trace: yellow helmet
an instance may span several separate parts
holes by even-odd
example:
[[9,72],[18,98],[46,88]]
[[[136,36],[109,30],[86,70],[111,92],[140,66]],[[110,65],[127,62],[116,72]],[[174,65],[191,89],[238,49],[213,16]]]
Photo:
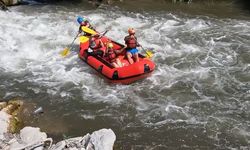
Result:
[[112,43],[108,43],[107,47],[108,45],[108,48],[113,48],[113,44]]

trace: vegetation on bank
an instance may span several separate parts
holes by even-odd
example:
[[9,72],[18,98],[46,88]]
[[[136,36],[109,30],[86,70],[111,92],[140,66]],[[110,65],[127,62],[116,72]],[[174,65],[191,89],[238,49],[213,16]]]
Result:
[[16,99],[15,100],[11,100],[7,102],[0,102],[0,111],[5,113],[9,115],[8,127],[7,129],[9,133],[15,133],[20,130],[20,129],[22,126],[22,122],[20,118],[21,117],[20,115],[22,110],[23,102],[23,101]]

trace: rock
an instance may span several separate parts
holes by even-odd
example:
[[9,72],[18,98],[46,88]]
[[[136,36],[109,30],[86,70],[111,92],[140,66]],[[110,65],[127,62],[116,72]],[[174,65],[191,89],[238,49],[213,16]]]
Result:
[[72,149],[77,149],[96,150],[112,150],[113,148],[114,143],[116,139],[116,137],[114,133],[111,129],[102,129],[97,131],[96,131],[91,134],[92,135],[88,134],[82,137],[71,138],[57,143],[56,145],[53,145],[51,149],[53,150]]
[[0,112],[0,139],[2,139],[5,132],[6,133],[8,131],[8,127],[10,120],[10,118],[11,116],[5,112],[1,111]]
[[102,0],[88,0],[88,2],[92,4],[92,5],[96,7],[100,6],[100,5],[102,2]]
[[15,133],[19,130],[17,129],[20,129],[21,122],[19,118],[14,116],[11,116],[9,120],[8,132],[11,133]]
[[23,128],[20,132],[20,136],[23,142],[28,143],[33,143],[31,142],[35,143],[46,139],[47,137],[46,133],[40,131],[40,128],[28,127]]
[[8,9],[4,2],[1,0],[0,1],[0,9],[4,10],[2,11],[7,11]]
[[7,113],[12,116],[9,119],[9,123],[8,130],[10,133],[14,133],[18,131],[19,128],[20,130],[21,124],[21,120],[19,119],[20,117],[20,113],[22,109],[23,103],[21,100],[13,100],[9,101],[6,107],[1,110]]
[[19,138],[15,137],[17,138],[10,140],[13,142],[10,142],[9,149],[36,149],[36,150],[40,149],[42,150],[46,144],[46,143],[44,142],[49,141],[51,146],[52,142],[52,139],[48,138],[46,133],[40,131],[40,128],[28,127],[24,127],[20,132]]
[[[0,148],[5,149],[34,149],[39,150],[37,149],[62,150],[69,150],[67,149],[76,150],[80,149],[87,150],[113,150],[113,147],[116,137],[114,133],[111,129],[102,129],[94,132],[90,135],[91,134],[86,134],[85,136],[81,137],[72,138],[65,140],[59,142],[51,147],[52,143],[52,139],[51,138],[47,138],[47,134],[43,132],[40,131],[40,128],[29,127],[25,127],[20,131],[20,135],[18,135],[12,136],[12,139],[5,138],[7,139],[0,138]],[[1,143],[1,139],[6,142]]]
[[81,148],[85,148],[85,150],[87,146],[91,137],[90,136],[89,134],[86,135],[82,137],[79,137],[67,139],[59,142],[54,145],[53,145],[51,149],[54,150],[60,150],[68,148],[73,149],[71,148],[76,148],[80,149]]
[[11,114],[15,115],[20,111],[21,107],[23,104],[24,103],[20,100],[12,100],[8,102],[7,106],[6,106],[1,110],[11,115],[13,115]]
[[23,102],[19,100],[11,101],[7,102],[9,103],[3,102],[0,105],[1,109],[2,108],[0,112],[0,137],[2,137],[4,133],[8,132],[13,133],[15,133],[19,128],[21,124],[21,122],[18,116],[21,110],[21,106],[23,105]]
[[16,5],[20,4],[22,1],[23,0],[0,0],[1,1],[7,6]]
[[91,134],[91,137],[90,142],[94,145],[94,149],[97,150],[112,150],[113,148],[114,143],[116,139],[116,137],[114,133],[111,129],[102,129],[97,131],[96,131]]
[[1,110],[5,107],[7,106],[7,102],[0,102],[0,110]]
[[11,105],[8,105],[2,109],[2,111],[7,113],[8,114],[12,114],[12,111],[13,113],[15,109],[16,109],[18,108],[14,105],[10,104]]

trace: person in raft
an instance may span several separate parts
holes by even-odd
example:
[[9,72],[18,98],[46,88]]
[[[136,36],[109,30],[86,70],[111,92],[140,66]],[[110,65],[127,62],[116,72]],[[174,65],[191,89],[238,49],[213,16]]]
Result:
[[123,65],[120,60],[117,56],[117,54],[115,50],[113,49],[113,45],[112,43],[108,43],[107,45],[106,52],[108,60],[112,65],[112,66],[116,68],[123,67]]
[[[128,34],[130,34],[124,38],[125,43],[126,45],[125,49],[126,51],[126,55],[128,60],[130,64],[133,64],[134,62],[135,59],[135,62],[138,62],[139,61],[138,50],[136,47],[139,47],[140,45],[137,41],[137,39],[135,35],[135,30],[133,28],[129,28],[128,30]],[[133,59],[134,57],[134,60]]]
[[79,31],[77,32],[81,33],[82,31],[81,27],[84,26],[89,28],[95,31],[95,28],[91,25],[87,19],[80,17],[79,18],[78,16],[77,21],[80,25],[79,27]]
[[103,43],[101,39],[101,38],[100,34],[96,34],[92,36],[91,35],[89,42],[89,47],[93,50],[93,54],[96,55],[103,57],[104,55],[105,50],[106,48]]

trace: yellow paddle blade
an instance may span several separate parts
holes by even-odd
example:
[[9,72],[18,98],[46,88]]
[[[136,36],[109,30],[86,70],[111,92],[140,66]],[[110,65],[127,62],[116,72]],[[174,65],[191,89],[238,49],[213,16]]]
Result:
[[83,31],[89,34],[93,34],[91,35],[97,34],[97,32],[87,27],[83,26],[81,27],[82,31]]
[[79,41],[80,39],[80,43],[84,43],[88,41],[90,39],[88,37],[84,36],[80,36]]
[[146,58],[150,58],[149,59],[153,57],[153,52],[149,50],[146,50]]
[[61,56],[65,57],[66,56],[69,54],[70,50],[69,48],[65,48],[64,50],[60,52]]

